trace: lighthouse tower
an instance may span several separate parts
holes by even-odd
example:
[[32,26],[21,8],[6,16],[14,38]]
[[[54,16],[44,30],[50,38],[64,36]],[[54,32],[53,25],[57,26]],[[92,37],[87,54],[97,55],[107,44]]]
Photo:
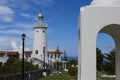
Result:
[[34,64],[38,64],[40,66],[45,65],[43,64],[48,63],[48,62],[47,58],[48,60],[47,55],[47,47],[46,34],[47,24],[45,24],[43,20],[44,20],[44,17],[42,13],[39,13],[38,18],[39,22],[38,23],[34,25],[34,39],[33,48],[33,52],[31,56],[32,59]]

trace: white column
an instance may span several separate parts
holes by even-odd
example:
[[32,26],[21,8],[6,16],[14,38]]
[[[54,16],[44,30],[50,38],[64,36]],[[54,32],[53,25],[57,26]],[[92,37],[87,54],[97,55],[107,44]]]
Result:
[[62,65],[64,71],[64,62],[62,62]]
[[66,69],[66,62],[65,64],[65,71]]

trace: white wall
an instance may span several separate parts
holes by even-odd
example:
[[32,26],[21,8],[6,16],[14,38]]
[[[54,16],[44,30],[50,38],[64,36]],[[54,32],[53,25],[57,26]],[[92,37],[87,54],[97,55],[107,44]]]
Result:
[[[42,24],[38,24],[34,25],[34,39],[33,48],[33,52],[31,56],[32,60],[34,58],[41,60],[41,54],[42,56],[42,61],[44,61],[44,58],[43,47],[45,47],[45,62],[48,63],[47,52],[47,40],[46,35],[47,25],[43,23]],[[36,52],[34,51],[38,50],[38,54],[36,54]]]
[[4,56],[0,56],[0,62],[4,63],[2,64],[6,63],[9,57],[8,58],[7,54],[2,55]]
[[[81,9],[81,13],[79,19],[80,17],[79,24],[80,24],[79,27],[79,68],[78,79],[81,80],[96,80],[96,38],[99,31],[104,27],[110,24],[120,24],[120,8],[118,7],[92,7],[88,6],[86,7],[82,7]],[[117,80],[119,80],[118,78]]]
[[[59,61],[60,63],[61,59],[61,54],[58,59],[58,55],[60,54],[54,54],[49,54],[49,60],[50,60],[54,63],[57,61]],[[52,55],[52,59],[51,56],[51,55]],[[56,59],[55,56],[55,55],[56,55]]]

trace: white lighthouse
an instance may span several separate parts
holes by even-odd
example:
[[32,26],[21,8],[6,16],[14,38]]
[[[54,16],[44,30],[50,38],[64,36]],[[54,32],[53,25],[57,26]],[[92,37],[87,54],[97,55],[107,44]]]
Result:
[[34,25],[34,39],[33,48],[33,52],[31,56],[32,59],[34,64],[39,64],[37,65],[42,66],[45,64],[43,63],[48,63],[47,52],[47,47],[46,34],[47,24],[45,24],[43,20],[44,20],[44,17],[42,13],[39,13],[38,18],[39,22],[38,23]]

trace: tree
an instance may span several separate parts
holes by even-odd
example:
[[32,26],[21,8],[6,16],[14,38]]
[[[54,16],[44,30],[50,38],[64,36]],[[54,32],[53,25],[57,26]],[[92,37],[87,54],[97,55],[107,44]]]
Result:
[[71,65],[77,65],[79,63],[77,61],[73,59],[74,60],[70,60],[69,63]]
[[103,69],[102,70],[103,66],[103,62],[104,56],[101,51],[100,49],[96,48],[97,61],[97,71],[102,71]]
[[64,51],[64,61],[67,61],[66,51]]
[[2,62],[0,62],[0,74],[1,74],[3,69],[2,68]]
[[39,68],[39,66],[37,65],[33,65],[31,60],[31,62],[28,62],[26,59],[24,62],[25,66],[24,64],[25,71],[27,71],[38,70]]
[[21,61],[17,58],[12,57],[10,58],[9,58],[5,64],[4,63],[3,70],[4,74],[7,74],[10,73],[8,74],[15,73],[21,72]]
[[[5,64],[1,67],[0,66],[0,71],[2,68],[2,72],[1,70],[0,74],[10,74],[17,73],[21,73],[22,69],[22,62],[19,58],[15,57],[10,57]],[[26,59],[24,62],[25,66],[24,64],[25,71],[39,70],[37,69],[39,69],[38,65],[33,65],[32,62],[28,62]]]
[[115,50],[113,49],[109,54],[105,54],[105,58],[106,60],[104,64],[104,71],[105,71],[109,74],[115,74]]
[[78,68],[75,66],[70,65],[68,69],[68,72],[70,76],[76,76],[78,71]]

